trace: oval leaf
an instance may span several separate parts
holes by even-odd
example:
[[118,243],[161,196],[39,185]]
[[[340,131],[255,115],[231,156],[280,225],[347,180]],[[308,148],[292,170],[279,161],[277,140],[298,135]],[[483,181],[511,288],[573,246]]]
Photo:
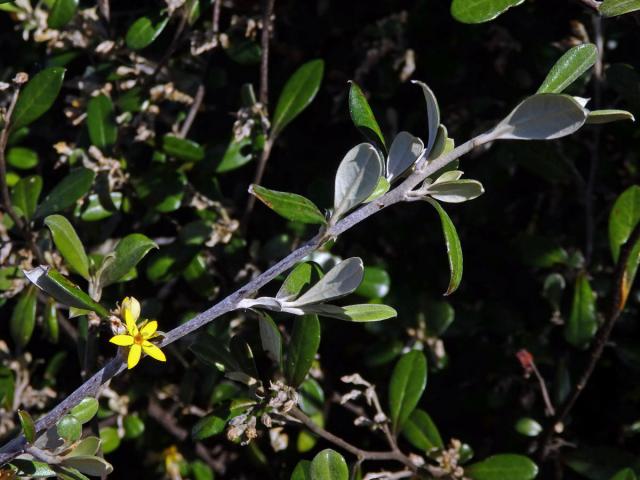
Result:
[[288,347],[285,368],[285,375],[289,386],[298,387],[304,380],[313,363],[320,344],[320,324],[317,315],[305,315],[295,319],[291,339]]
[[623,192],[616,200],[609,216],[609,242],[614,262],[617,262],[621,248],[626,242],[640,219],[640,186],[634,185]]
[[305,293],[294,301],[288,302],[290,306],[300,306],[313,304],[335,299],[345,296],[353,292],[361,284],[364,273],[364,269],[361,258],[356,257],[352,257],[341,262],[333,268],[312,287]]
[[465,468],[465,475],[474,480],[532,480],[537,476],[538,468],[535,463],[528,458],[524,456],[509,454],[491,456],[480,462],[475,463]]
[[15,130],[28,125],[44,114],[53,104],[61,88],[65,73],[65,69],[61,67],[50,67],[41,71],[32,78],[26,85],[20,94],[12,116],[11,128]]
[[349,473],[347,465],[343,457],[335,451],[330,449],[325,449],[315,456],[311,463],[310,470],[310,476],[311,480],[348,480],[349,476]]
[[56,423],[56,427],[58,435],[66,441],[71,442],[75,442],[80,438],[82,431],[82,426],[81,422],[72,415],[66,414]]
[[418,403],[426,387],[427,381],[427,363],[425,355],[421,352],[416,350],[412,350],[402,356],[395,366],[391,378],[389,388],[389,400],[390,414],[394,431],[400,431]]
[[70,414],[71,414],[82,424],[84,424],[91,420],[97,412],[99,407],[98,401],[94,398],[90,397],[85,397],[74,407],[70,410]]
[[324,60],[316,59],[303,64],[289,79],[286,83],[279,97],[274,114],[273,119],[271,136],[274,138],[278,136],[286,126],[304,110],[314,99],[319,89],[322,80],[324,69]]
[[13,188],[11,198],[13,206],[17,207],[27,220],[30,220],[35,214],[39,197],[42,189],[42,178],[37,175],[21,178]]
[[90,189],[95,177],[95,172],[86,168],[79,168],[73,170],[57,184],[38,207],[35,213],[35,218],[41,218],[65,209],[71,206],[86,193]]
[[425,452],[429,452],[435,449],[442,449],[444,446],[441,436],[436,426],[428,413],[423,410],[416,408],[412,413],[406,422],[402,430],[403,436],[415,447]]
[[304,289],[318,282],[324,274],[318,264],[311,262],[301,262],[294,267],[284,281],[276,295],[276,300],[287,301],[295,299]]
[[350,305],[343,307],[332,305],[321,304],[301,307],[305,313],[312,313],[327,317],[334,318],[346,321],[359,322],[370,322],[386,320],[397,317],[397,311],[390,306],[378,304],[362,304]]
[[432,90],[423,82],[417,81],[413,81],[413,83],[421,87],[426,101],[428,126],[428,138],[425,155],[428,157],[436,141],[440,124],[440,114],[437,100]]
[[8,164],[17,169],[30,169],[38,165],[38,154],[32,149],[21,147],[12,147],[7,153],[7,160]]
[[536,140],[546,140],[560,138],[575,132],[585,123],[587,114],[583,107],[575,100],[569,96],[557,94],[536,94],[524,100],[499,124],[491,134],[497,139]]
[[104,478],[113,471],[113,467],[103,459],[95,456],[77,455],[78,456],[67,457],[64,462],[64,465],[76,469],[85,474]]
[[55,244],[61,254],[70,266],[83,277],[88,280],[89,278],[89,263],[83,246],[75,230],[69,221],[64,217],[60,215],[51,215],[46,218],[44,222],[50,229]]
[[451,7],[451,13],[455,19],[463,23],[473,24],[487,22],[497,17],[512,7],[521,4],[525,0],[453,0]]
[[34,421],[29,413],[23,410],[18,410],[18,414],[23,433],[27,442],[32,443],[34,442],[36,433]]
[[282,337],[277,326],[271,317],[262,311],[259,317],[259,329],[262,347],[263,349],[280,368],[282,361]]
[[351,81],[349,95],[349,109],[351,118],[354,124],[368,140],[377,144],[382,148],[386,150],[386,145],[384,137],[371,108],[364,94],[360,88],[355,82]]
[[[484,193],[484,189],[481,183],[475,180],[456,180],[454,181],[446,181],[434,183],[428,187],[428,193],[437,200],[448,203],[459,203],[475,199]],[[455,173],[453,172],[448,172],[443,175],[449,173]]]
[[196,162],[204,159],[205,155],[204,148],[196,142],[170,134],[166,134],[162,140],[162,147],[165,153],[181,160],[189,162]]
[[600,13],[605,16],[608,17],[616,16],[625,14],[640,10],[640,0],[605,0],[600,4],[599,9]]
[[48,26],[53,29],[60,29],[70,22],[77,10],[78,6],[78,0],[55,0],[54,2],[47,20]]
[[130,49],[137,50],[143,49],[152,43],[162,32],[166,26],[168,21],[168,17],[155,17],[153,18],[144,16],[138,19],[129,27],[125,38],[126,44]]
[[415,164],[424,148],[423,141],[416,137],[405,131],[399,133],[394,139],[390,148],[388,156],[386,177],[390,181],[400,176]]
[[460,241],[455,226],[448,215],[438,202],[432,199],[428,198],[426,199],[436,210],[440,218],[446,245],[450,269],[450,281],[445,296],[453,293],[459,286],[462,278],[463,270],[463,256]]
[[249,193],[253,195],[267,206],[286,219],[303,223],[314,224],[323,224],[327,221],[324,216],[313,202],[303,196],[291,193],[283,192],[267,189],[258,185],[252,184],[249,189]]
[[570,316],[565,326],[564,334],[567,341],[571,344],[577,347],[585,347],[591,340],[595,334],[598,326],[595,299],[595,295],[585,274],[581,273],[576,280],[573,301]]
[[290,480],[311,480],[311,471],[310,473],[311,466],[311,462],[307,460],[300,460],[292,473]]
[[94,311],[99,315],[106,318],[110,313],[98,303],[92,300],[91,297],[57,271],[50,267],[40,266],[28,271],[24,271],[26,278],[39,288],[62,304],[80,309]]
[[114,118],[114,108],[111,99],[104,94],[101,94],[90,99],[87,106],[87,126],[91,143],[101,149],[111,146],[116,142],[118,130]]
[[12,339],[19,348],[25,347],[31,338],[35,327],[36,319],[37,290],[32,286],[20,294],[17,303],[13,310],[10,321],[10,331]]
[[335,180],[334,207],[333,218],[337,220],[350,210],[365,201],[374,191],[383,172],[383,162],[377,150],[370,144],[362,143],[353,148],[345,155],[338,168]]
[[635,118],[632,113],[624,110],[606,109],[602,110],[589,111],[586,122],[588,124],[604,124],[613,122],[617,121],[630,120],[635,123]]
[[159,247],[150,239],[142,234],[130,234],[123,238],[117,245],[114,253],[114,257],[101,272],[100,277],[100,282],[101,286],[105,287],[118,281],[130,272],[151,249]]
[[539,88],[537,93],[561,93],[579,77],[595,64],[598,56],[597,47],[593,44],[587,43],[573,47],[563,54],[560,59],[556,62]]

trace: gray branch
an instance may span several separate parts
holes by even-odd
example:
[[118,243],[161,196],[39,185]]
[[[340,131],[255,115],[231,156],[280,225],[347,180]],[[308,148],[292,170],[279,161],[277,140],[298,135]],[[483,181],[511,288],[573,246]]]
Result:
[[[403,182],[383,196],[355,211],[325,231],[318,234],[257,277],[218,303],[185,323],[168,332],[159,346],[164,347],[199,329],[224,314],[236,309],[240,301],[253,295],[261,288],[282,273],[287,271],[329,239],[338,236],[386,207],[405,201],[407,193],[432,174],[478,146],[494,140],[494,135],[486,133],[478,136],[462,144],[453,150],[422,166],[406,178]],[[95,397],[102,385],[126,369],[126,364],[120,356],[116,356],[83,384],[62,401],[52,410],[37,421],[36,429],[39,434],[54,426],[62,416],[86,397]],[[10,461],[24,451],[26,441],[23,435],[15,438],[0,448],[0,466]]]

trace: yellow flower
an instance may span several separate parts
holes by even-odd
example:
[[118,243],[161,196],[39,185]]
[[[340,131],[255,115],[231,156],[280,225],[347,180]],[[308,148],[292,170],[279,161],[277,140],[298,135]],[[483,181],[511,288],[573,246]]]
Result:
[[121,308],[121,314],[124,318],[127,330],[127,334],[116,335],[110,339],[111,343],[124,347],[129,347],[129,351],[127,359],[128,370],[138,365],[142,351],[158,361],[166,362],[166,358],[163,352],[148,340],[157,336],[157,322],[145,320],[138,329],[137,321],[140,314],[140,303],[133,297],[127,297],[122,301]]

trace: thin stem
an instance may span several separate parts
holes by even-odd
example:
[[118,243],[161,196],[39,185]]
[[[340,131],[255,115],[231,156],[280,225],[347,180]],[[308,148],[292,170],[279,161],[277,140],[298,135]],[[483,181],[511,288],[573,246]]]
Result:
[[185,120],[178,135],[182,138],[186,137],[193,123],[202,104],[204,98],[205,92],[205,88],[203,84],[200,84],[197,89],[195,97]]
[[[406,194],[427,177],[477,147],[496,138],[490,134],[483,134],[464,143],[413,172],[401,184],[378,199],[365,205],[310,239],[296,250],[245,285],[210,308],[170,331],[164,337],[160,347],[164,347],[199,329],[224,314],[236,309],[240,301],[253,295],[262,287],[278,276],[291,268],[309,254],[317,249],[329,238],[336,237],[388,206],[405,201]],[[87,396],[96,396],[101,386],[117,375],[126,370],[126,365],[121,356],[117,355],[101,369],[62,401],[52,410],[37,421],[36,430],[41,433],[50,428],[69,410]],[[25,442],[24,436],[20,435],[0,448],[0,466],[18,456]]]
[[564,422],[575,405],[577,400],[587,385],[601,357],[614,326],[625,306],[630,287],[627,269],[627,263],[636,244],[640,239],[640,223],[638,223],[633,230],[627,241],[621,250],[614,272],[614,285],[610,300],[609,310],[604,322],[597,332],[590,351],[589,359],[582,373],[567,399],[554,418],[543,437],[540,453],[543,460],[549,453],[549,448],[555,431],[562,431],[564,427]]
[[6,157],[5,153],[10,131],[12,115],[19,96],[20,90],[19,86],[16,86],[13,93],[10,103],[5,115],[3,128],[0,134],[0,182],[2,189],[2,193],[4,208],[20,231],[24,233],[25,225],[23,221],[15,211],[13,207],[6,179]]
[[[261,38],[261,57],[260,80],[259,102],[265,115],[268,115],[268,98],[269,94],[268,85],[269,57],[270,36],[272,28],[272,20],[274,9],[275,0],[264,0],[262,33]],[[268,160],[269,160],[274,140],[273,136],[269,135],[266,141],[258,162],[254,178],[253,183],[259,185],[262,181]],[[241,224],[244,230],[246,228],[252,211],[255,205],[255,197],[251,194],[248,199]]]
[[408,457],[398,450],[388,451],[368,451],[355,446],[319,426],[315,423],[301,411],[295,407],[289,412],[290,416],[301,422],[304,426],[317,435],[357,457],[361,461],[371,460],[376,461],[387,461],[392,460],[401,463],[410,468],[415,472],[417,467]]

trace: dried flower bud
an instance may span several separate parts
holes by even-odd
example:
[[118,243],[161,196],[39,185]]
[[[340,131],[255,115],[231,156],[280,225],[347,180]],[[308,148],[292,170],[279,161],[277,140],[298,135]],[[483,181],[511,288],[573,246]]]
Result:
[[28,74],[24,72],[20,72],[16,74],[17,75],[13,78],[13,82],[17,85],[22,85],[28,82],[29,78]]

